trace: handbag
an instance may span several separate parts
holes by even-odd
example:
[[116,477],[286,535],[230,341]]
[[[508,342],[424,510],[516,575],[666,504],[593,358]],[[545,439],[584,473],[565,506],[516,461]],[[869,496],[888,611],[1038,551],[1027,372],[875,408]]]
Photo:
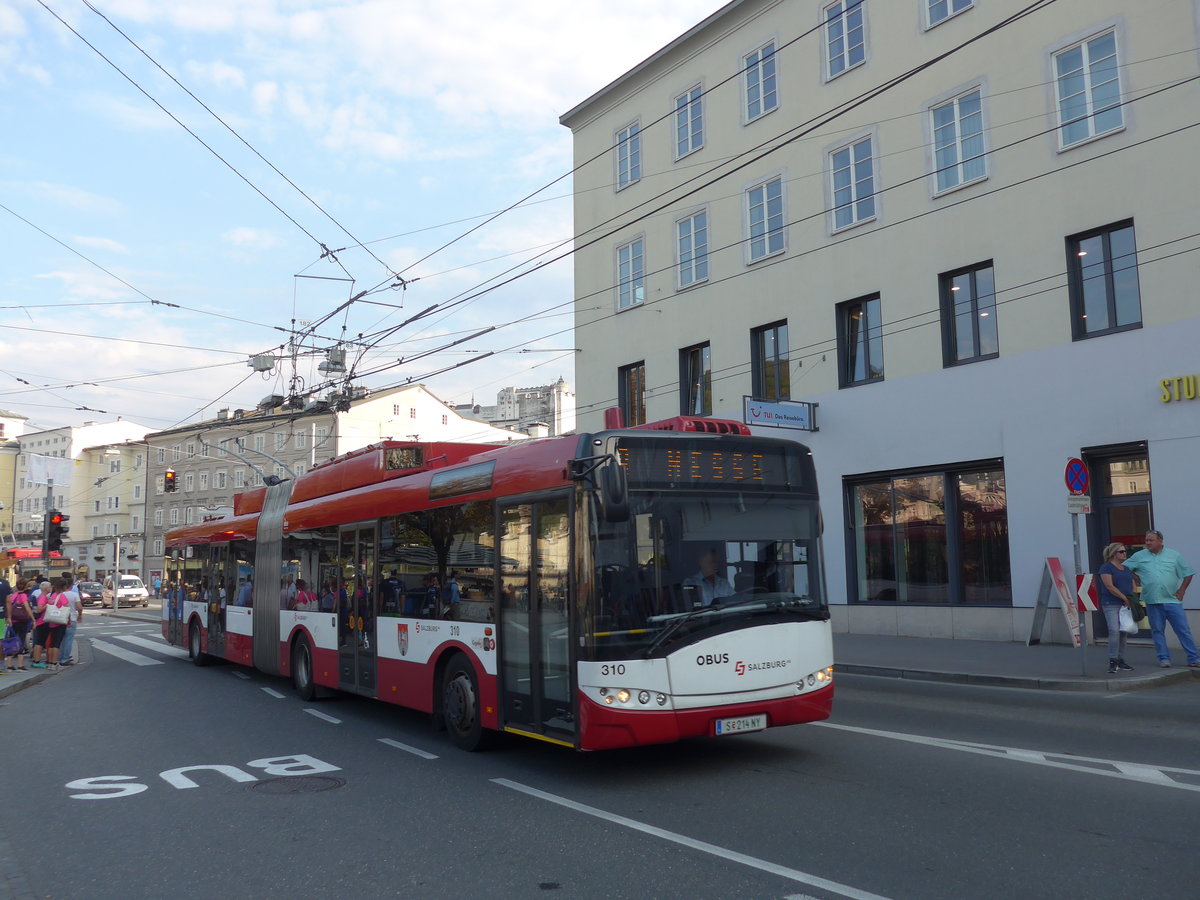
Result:
[[1134,622],[1139,622],[1146,618],[1146,611],[1144,603],[1137,597],[1133,595],[1130,599],[1128,608]]
[[64,625],[68,624],[70,619],[70,601],[60,594],[54,605],[47,605],[44,615],[44,622],[51,624]]
[[1139,629],[1133,617],[1131,610],[1127,607],[1122,606],[1119,611],[1119,630],[1126,634],[1136,634]]
[[16,634],[14,629],[8,625],[3,640],[0,644],[0,649],[4,656],[15,656],[24,652],[23,644],[20,638]]

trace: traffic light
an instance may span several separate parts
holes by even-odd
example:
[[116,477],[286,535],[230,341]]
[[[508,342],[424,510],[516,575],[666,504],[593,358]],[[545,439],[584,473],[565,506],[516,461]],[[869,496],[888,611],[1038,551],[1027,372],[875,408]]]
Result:
[[62,551],[64,542],[64,538],[69,532],[68,522],[71,517],[56,510],[51,510],[47,516],[47,524],[46,539],[48,551]]
[[164,475],[164,491],[168,493],[176,492],[177,488],[177,477],[175,471],[172,469],[167,469]]

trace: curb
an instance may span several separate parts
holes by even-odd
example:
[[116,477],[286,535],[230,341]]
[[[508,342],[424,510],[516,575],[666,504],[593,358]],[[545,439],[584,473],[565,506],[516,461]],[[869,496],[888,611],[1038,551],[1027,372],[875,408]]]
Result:
[[1010,676],[899,668],[841,663],[834,662],[835,674],[847,674],[921,681],[1026,689],[1055,690],[1069,692],[1106,692],[1121,693],[1151,689],[1191,679],[1200,676],[1189,669],[1128,677],[1108,678],[1099,675],[1102,680],[1083,680],[1084,676],[1073,678],[1058,678],[1027,676]]

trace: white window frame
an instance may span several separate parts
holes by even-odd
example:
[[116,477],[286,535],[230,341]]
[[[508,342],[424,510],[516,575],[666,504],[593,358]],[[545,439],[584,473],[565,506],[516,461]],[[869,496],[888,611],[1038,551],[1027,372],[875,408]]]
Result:
[[153,556],[162,556],[164,551],[164,541],[161,539],[155,539],[153,542]]
[[[785,253],[787,249],[787,198],[786,181],[781,171],[745,187],[743,194],[743,213],[745,221],[745,257],[748,265]],[[771,224],[771,215],[768,210],[761,219],[767,224],[761,236],[755,236],[755,226],[760,223],[756,216],[756,210],[769,204],[770,199],[765,193],[760,196],[759,191],[766,191],[777,182],[779,186],[779,211],[777,224]],[[755,241],[761,239],[766,243],[762,252],[755,254]],[[774,236],[778,238],[778,246],[772,246]]]
[[194,474],[189,472],[185,474],[183,491],[189,493],[194,490],[195,480]]
[[240,489],[245,487],[245,469],[239,468],[234,470],[234,485],[235,489]]
[[[965,12],[974,6],[974,0],[921,0],[925,19],[925,30],[929,30]],[[934,7],[944,3],[947,11],[942,17],[934,20]]]
[[157,507],[154,511],[154,517],[153,522],[155,527],[161,527],[163,524],[163,510]]
[[616,132],[614,139],[615,186],[617,192],[641,180],[641,143],[640,120],[634,120]]
[[[303,450],[307,449],[307,432],[302,429],[296,432],[294,439],[294,445],[296,450]],[[393,415],[398,415],[398,407],[393,407],[397,410]]]
[[[865,64],[869,57],[869,36],[866,7],[868,0],[834,0],[823,5],[821,9],[823,55],[825,70],[825,81],[829,82]],[[861,44],[849,45],[846,27],[847,21],[856,13],[861,14]],[[843,50],[835,55],[831,46],[832,42],[830,36],[834,22],[840,23],[842,31],[839,39],[843,44]],[[855,62],[850,62],[849,57],[853,48],[858,46],[862,47],[862,58]],[[842,68],[835,73],[833,69],[835,59],[845,58]],[[840,11],[835,18],[830,18],[828,13],[836,8]]]
[[[677,285],[679,289],[689,288],[708,281],[710,264],[709,245],[710,226],[708,208],[702,208],[676,220],[675,225],[675,242]],[[697,226],[697,220],[703,217],[703,221]],[[690,245],[685,250],[685,240]],[[698,233],[702,235],[700,239],[696,237]]]
[[262,433],[254,435],[254,445],[253,449],[256,451],[265,451],[266,447],[266,436]]
[[[645,238],[643,234],[615,248],[614,256],[616,267],[616,276],[617,310],[621,311],[643,305],[645,298],[645,279],[646,275]],[[623,274],[627,264],[630,272],[628,278]],[[635,264],[639,264],[635,271]]]
[[[779,84],[778,55],[775,38],[772,38],[742,56],[742,62],[742,108],[745,124],[757,121],[779,108]],[[769,64],[764,64],[764,52],[769,49]],[[756,101],[760,107],[757,113],[752,113],[752,105]],[[758,91],[757,100],[752,100],[752,91]],[[771,98],[771,105],[767,107],[765,100]],[[769,87],[764,92],[763,85],[769,83]]]
[[287,433],[275,433],[275,449],[280,450],[284,449],[287,439]]
[[[1123,63],[1123,42],[1120,30],[1115,23],[1109,23],[1102,27],[1092,30],[1084,36],[1065,41],[1051,50],[1049,58],[1050,77],[1049,82],[1053,103],[1059,153],[1123,131],[1127,126],[1125,110],[1120,104],[1124,95],[1121,74]],[[1108,84],[1115,80],[1117,87],[1117,109],[1120,116],[1120,124],[1102,131],[1095,131],[1094,62],[1090,57],[1089,49],[1092,44],[1108,35],[1112,36],[1114,44],[1113,54],[1115,78],[1103,83]],[[1060,92],[1062,80],[1058,68],[1058,59],[1076,49],[1081,49],[1083,62],[1082,72],[1085,84],[1083,92],[1086,108],[1086,114],[1069,122],[1064,120],[1062,98]],[[1082,121],[1087,122],[1088,132],[1086,136],[1067,142],[1065,132],[1066,125]]]
[[179,525],[179,509],[176,507],[172,507],[169,511],[168,520],[170,525]]
[[[828,202],[830,234],[836,234],[878,219],[879,213],[879,202],[880,188],[877,168],[878,156],[878,135],[873,131],[861,134],[828,150],[825,157],[827,166],[826,190],[828,194]],[[859,216],[858,205],[867,199],[868,195],[859,196],[858,187],[861,181],[853,170],[855,166],[855,150],[866,141],[870,141],[870,168],[872,208],[870,214]],[[852,192],[849,204],[852,211],[852,220],[843,224],[838,223],[838,210],[847,204],[838,204],[837,173],[842,170],[834,156],[845,151],[850,151],[851,183]]]
[[[931,196],[937,197],[988,179],[989,175],[989,163],[988,124],[986,96],[983,82],[977,82],[940,96],[926,105],[927,113],[926,123],[929,152]],[[982,160],[983,166],[982,174],[969,178],[964,178],[964,142],[962,128],[961,101],[978,92],[980,104],[979,115],[980,129],[978,133],[981,149],[978,155],[970,158]],[[953,128],[956,159],[953,168],[961,180],[945,187],[938,185],[941,162],[939,158],[937,112],[953,104],[954,110]]]
[[677,161],[701,149],[704,145],[703,99],[704,93],[702,84],[697,84],[675,97],[673,116],[674,130],[674,159]]

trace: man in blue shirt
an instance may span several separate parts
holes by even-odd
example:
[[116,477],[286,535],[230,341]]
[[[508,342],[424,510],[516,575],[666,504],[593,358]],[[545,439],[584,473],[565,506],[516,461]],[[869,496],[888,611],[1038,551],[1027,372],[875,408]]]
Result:
[[1160,667],[1169,668],[1171,664],[1165,633],[1165,625],[1169,622],[1186,654],[1189,667],[1200,669],[1200,656],[1191,632],[1182,601],[1195,573],[1194,569],[1176,551],[1165,548],[1162,533],[1158,531],[1148,531],[1144,537],[1145,548],[1127,559],[1125,565],[1134,572],[1142,586],[1141,598],[1145,604]]

